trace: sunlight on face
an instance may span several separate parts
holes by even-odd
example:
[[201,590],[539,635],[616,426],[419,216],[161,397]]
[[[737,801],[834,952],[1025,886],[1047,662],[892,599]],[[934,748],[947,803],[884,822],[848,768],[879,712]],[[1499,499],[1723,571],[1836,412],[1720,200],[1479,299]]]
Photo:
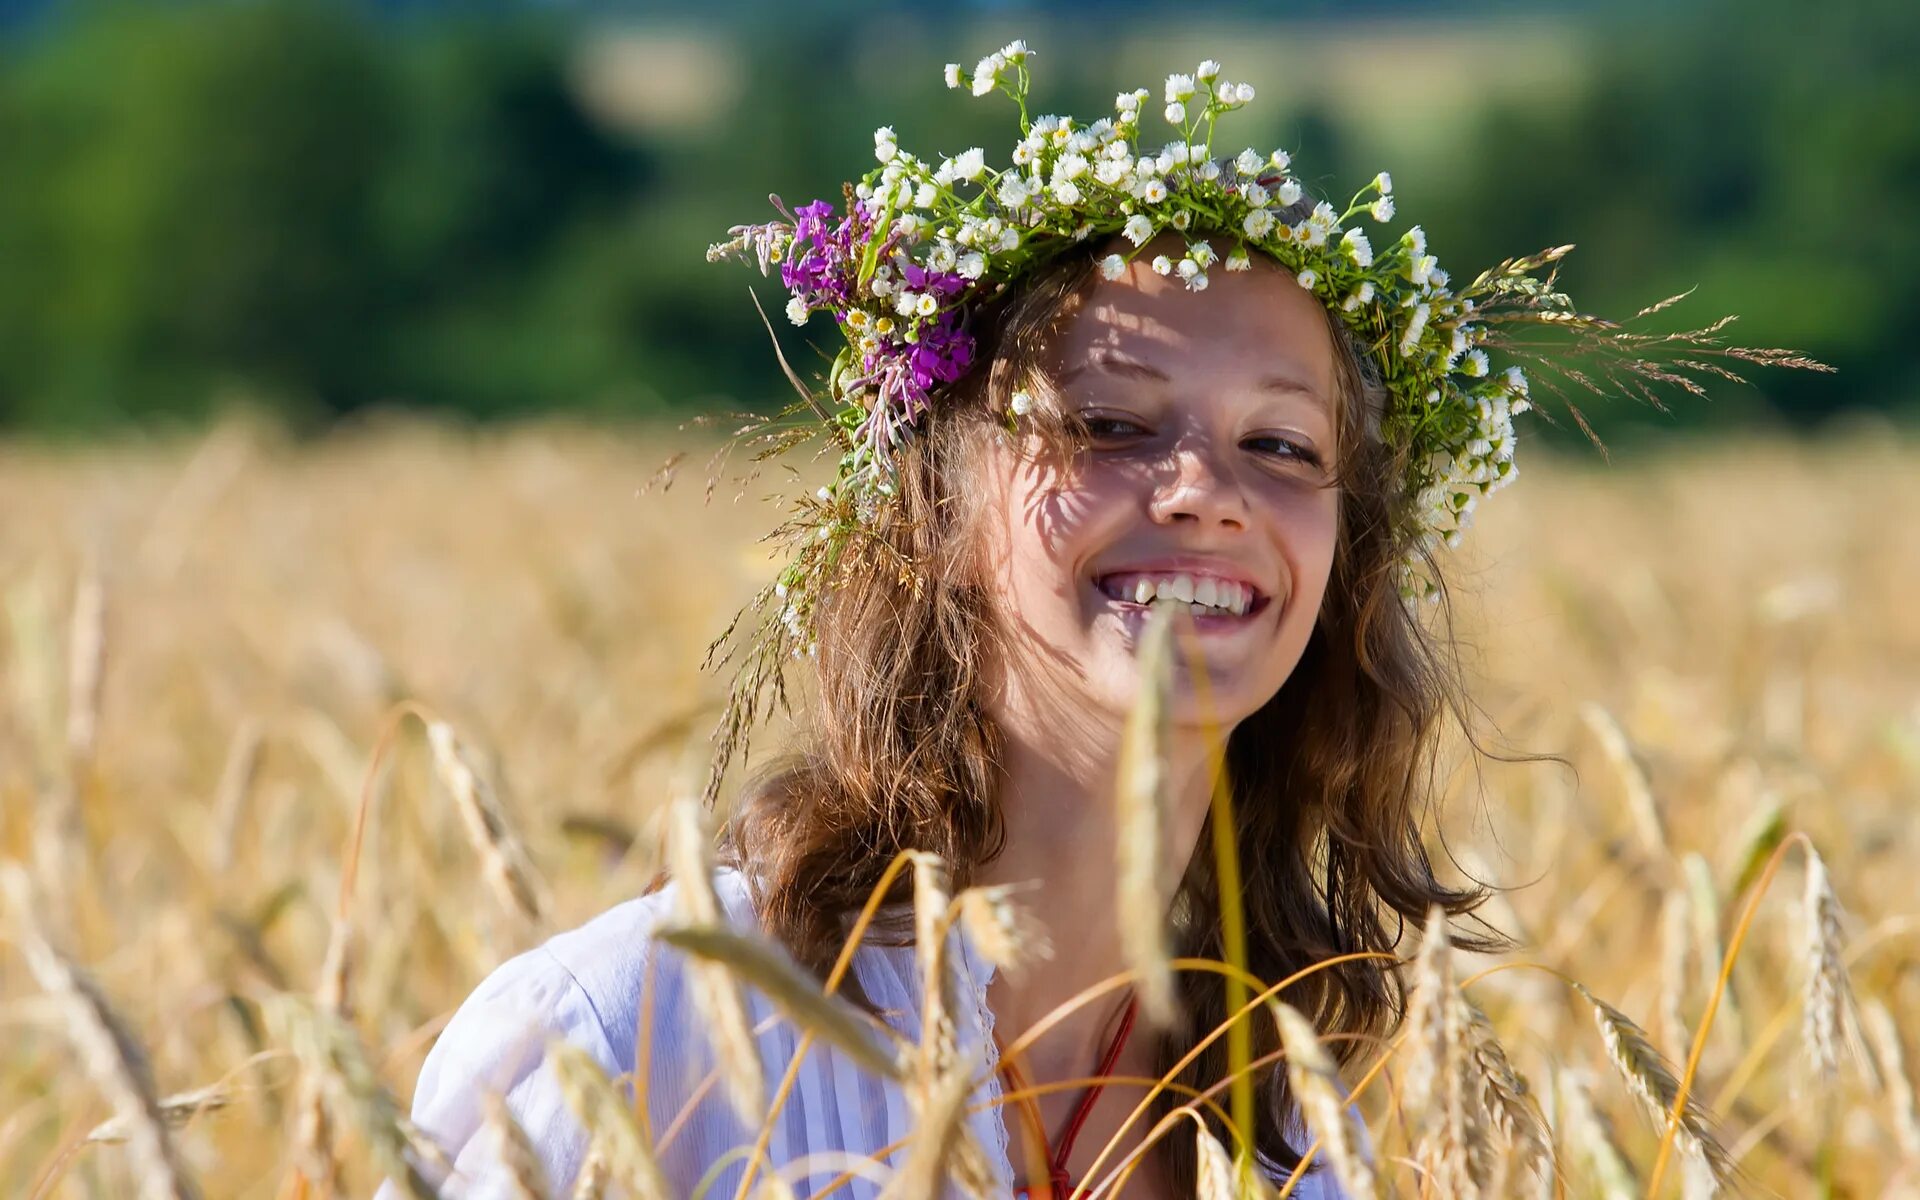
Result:
[[[1184,241],[1165,234],[1165,247],[1150,243],[1118,280],[1096,279],[1047,355],[1046,368],[1062,388],[1062,405],[1087,420],[1093,440],[1080,469],[1043,458],[1033,437],[1017,452],[995,445],[986,462],[989,586],[1010,646],[996,706],[1002,719],[1072,726],[1076,714],[1116,716],[1130,709],[1139,687],[1133,648],[1148,611],[1139,599],[1167,592],[1213,602],[1206,615],[1175,621],[1177,646],[1197,627],[1215,717],[1229,728],[1268,702],[1295,668],[1317,618],[1337,541],[1338,493],[1328,478],[1335,450],[1336,358],[1321,304],[1282,268],[1256,255],[1252,271],[1212,270],[1208,289],[1190,292],[1178,278],[1157,276],[1147,266],[1155,253],[1182,254]],[[1202,715],[1181,649],[1172,719],[1195,725]]]

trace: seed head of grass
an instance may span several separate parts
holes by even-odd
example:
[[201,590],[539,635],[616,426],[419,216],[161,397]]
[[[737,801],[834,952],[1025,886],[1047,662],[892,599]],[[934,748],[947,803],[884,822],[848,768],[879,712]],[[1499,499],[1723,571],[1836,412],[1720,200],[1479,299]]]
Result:
[[1816,1080],[1823,1085],[1831,1082],[1838,1071],[1842,1043],[1856,1057],[1857,1029],[1851,984],[1842,957],[1841,913],[1824,860],[1808,842],[1802,925],[1803,993],[1802,1030],[1808,1064]]
[[1360,1137],[1346,1106],[1343,1089],[1336,1064],[1319,1039],[1310,1021],[1298,1010],[1278,999],[1270,1001],[1286,1055],[1288,1077],[1295,1097],[1322,1146],[1343,1189],[1351,1197],[1372,1197],[1378,1192],[1373,1170],[1360,1152]]
[[[586,1131],[590,1141],[589,1164],[597,1156],[606,1167],[606,1182],[617,1183],[632,1200],[670,1200],[675,1195],[653,1149],[636,1126],[628,1102],[587,1050],[557,1037],[548,1041],[547,1062],[557,1076],[564,1101]],[[576,1195],[588,1172],[584,1167],[576,1184]]]
[[1045,930],[1035,918],[1012,898],[1016,885],[1003,884],[964,889],[956,899],[961,923],[972,945],[998,969],[1017,973],[1034,961],[1051,958],[1052,948]]
[[439,775],[452,796],[483,867],[483,875],[506,908],[537,928],[544,925],[546,906],[544,886],[522,841],[512,828],[496,793],[477,767],[470,752],[449,723],[436,720],[428,723],[428,738]]
[[[1679,1093],[1678,1081],[1669,1063],[1658,1053],[1638,1024],[1577,982],[1573,986],[1591,1008],[1609,1060],[1658,1128],[1665,1128]],[[1722,1186],[1733,1176],[1734,1164],[1715,1134],[1710,1116],[1691,1090],[1680,1114],[1679,1144],[1683,1154],[1702,1156]]]
[[[759,1127],[767,1110],[767,1095],[763,1062],[753,1032],[753,1021],[735,975],[722,963],[706,957],[689,963],[687,982],[707,1023],[707,1034],[721,1068],[729,1101],[747,1128]],[[681,921],[691,926],[718,929],[723,926],[723,911],[712,884],[713,844],[699,800],[689,788],[679,788],[669,803],[666,855],[676,884],[676,908]]]

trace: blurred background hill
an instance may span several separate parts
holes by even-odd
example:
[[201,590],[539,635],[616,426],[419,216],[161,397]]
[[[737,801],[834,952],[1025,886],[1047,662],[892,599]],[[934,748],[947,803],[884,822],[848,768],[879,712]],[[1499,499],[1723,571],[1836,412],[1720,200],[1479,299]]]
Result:
[[1417,220],[1457,278],[1505,256],[1574,241],[1561,283],[1590,310],[1619,315],[1697,284],[1669,328],[1739,312],[1735,340],[1797,348],[1840,367],[1834,376],[1779,371],[1660,416],[1627,401],[1588,410],[1609,440],[1642,427],[1808,426],[1863,408],[1909,420],[1920,407],[1920,373],[1910,349],[1920,307],[1920,80],[1908,53],[1920,40],[1920,5],[1882,0],[1810,7],[1772,0],[1631,4],[807,4],[640,5],[386,2],[0,3],[0,430],[63,437],[206,422],[228,404],[262,406],[309,430],[371,406],[419,407],[488,418],[556,413],[647,417],[778,402],[778,375],[744,290],[778,291],[751,271],[703,261],[730,224],[769,217],[768,191],[799,204],[868,169],[872,127],[890,122],[917,152],[1007,151],[1010,105],[946,90],[939,69],[1025,36],[1037,52],[1035,90],[1042,109],[1098,116],[1119,89],[1147,85],[1210,54],[1261,90],[1255,106],[1221,127],[1228,146],[1289,147],[1318,190],[1342,200],[1380,168],[1393,171],[1404,225]]

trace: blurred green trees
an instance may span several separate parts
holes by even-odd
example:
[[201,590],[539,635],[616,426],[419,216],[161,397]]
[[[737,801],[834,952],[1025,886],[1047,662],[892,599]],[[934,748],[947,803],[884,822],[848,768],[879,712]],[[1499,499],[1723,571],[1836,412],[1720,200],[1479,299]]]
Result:
[[[635,122],[595,95],[586,51],[621,28],[492,4],[484,17],[438,9],[397,18],[326,0],[219,0],[209,3],[93,4],[48,17],[0,46],[0,425],[80,432],[132,419],[198,418],[234,387],[270,399],[306,421],[381,402],[435,405],[488,416],[573,407],[607,412],[767,403],[779,397],[764,334],[742,292],[751,284],[778,310],[777,284],[702,259],[729,224],[766,217],[768,190],[800,204],[864,170],[872,126],[886,120],[928,153],[1003,143],[1009,114],[944,90],[938,64],[988,47],[1006,28],[940,28],[922,17],[831,4],[773,24],[736,4],[722,18],[683,12],[651,55],[613,72],[618,86],[641,86]],[[1779,0],[1705,0],[1560,17],[1577,66],[1550,97],[1496,91],[1426,164],[1381,159],[1364,119],[1319,94],[1264,105],[1232,139],[1292,146],[1331,192],[1392,165],[1406,216],[1421,221],[1456,277],[1505,255],[1577,241],[1562,281],[1584,305],[1615,314],[1700,283],[1672,318],[1697,323],[1737,310],[1737,340],[1793,346],[1840,365],[1838,377],[1776,372],[1760,379],[1768,402],[1796,421],[1852,405],[1892,406],[1920,395],[1920,373],[1906,343],[1920,306],[1920,83],[1902,51],[1920,43],[1920,5],[1868,0],[1811,10]],[[1100,112],[1115,89],[1167,68],[1146,14],[1063,38],[1025,20],[1048,62],[1041,90],[1060,111]],[[1675,420],[1705,423],[1754,415],[1758,393],[1677,405]],[[697,66],[671,39],[687,29],[725,52],[719,66]],[[1493,50],[1465,67],[1487,79],[1514,68]],[[1596,409],[1602,429],[1636,413]],[[1393,31],[1379,10],[1364,30]],[[1422,122],[1417,104],[1389,121]]]

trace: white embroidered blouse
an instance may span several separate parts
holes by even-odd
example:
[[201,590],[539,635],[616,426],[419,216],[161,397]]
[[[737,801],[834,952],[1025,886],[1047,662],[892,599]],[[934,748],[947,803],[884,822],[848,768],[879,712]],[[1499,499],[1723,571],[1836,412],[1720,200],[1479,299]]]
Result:
[[[714,1064],[714,1055],[681,973],[680,952],[652,943],[651,931],[673,913],[675,883],[624,903],[494,969],[459,1008],[423,1063],[412,1106],[413,1122],[445,1151],[453,1171],[427,1166],[426,1175],[451,1200],[495,1200],[510,1194],[484,1117],[483,1094],[497,1091],[533,1143],[554,1196],[567,1196],[587,1153],[587,1136],[564,1101],[554,1073],[543,1064],[545,1041],[555,1034],[587,1050],[611,1078],[634,1072],[642,983],[654,958],[652,990],[653,1033],[645,1089],[651,1131],[657,1143]],[[771,1135],[768,1158],[801,1198],[913,1132],[913,1117],[899,1085],[866,1072],[835,1047],[817,1039],[810,1047]],[[706,1189],[708,1197],[732,1197],[745,1166],[737,1150],[752,1145],[758,1130],[744,1127],[718,1085],[709,1089],[660,1154],[668,1180],[689,1195],[714,1163],[736,1152]],[[949,948],[958,982],[971,983],[955,1017],[960,1046],[986,1066],[973,1103],[992,1103],[1002,1094],[987,989],[995,971],[956,925]],[[904,1037],[919,1040],[919,980],[913,948],[867,944],[856,950],[852,965],[868,995]],[[1005,1192],[1012,1193],[1013,1176],[1002,1106],[993,1105],[967,1117]],[[744,875],[732,867],[720,867],[713,884],[731,925],[742,930],[758,929]],[[793,1059],[799,1034],[791,1022],[780,1019],[759,1035],[758,1049],[773,1081]],[[906,1151],[897,1150],[833,1194],[850,1200],[876,1200],[888,1169],[903,1166]],[[1292,1193],[1303,1200],[1339,1200],[1342,1193],[1325,1173],[1313,1170]],[[756,1027],[777,1010],[751,986],[742,989]],[[376,1200],[400,1200],[389,1182]]]

